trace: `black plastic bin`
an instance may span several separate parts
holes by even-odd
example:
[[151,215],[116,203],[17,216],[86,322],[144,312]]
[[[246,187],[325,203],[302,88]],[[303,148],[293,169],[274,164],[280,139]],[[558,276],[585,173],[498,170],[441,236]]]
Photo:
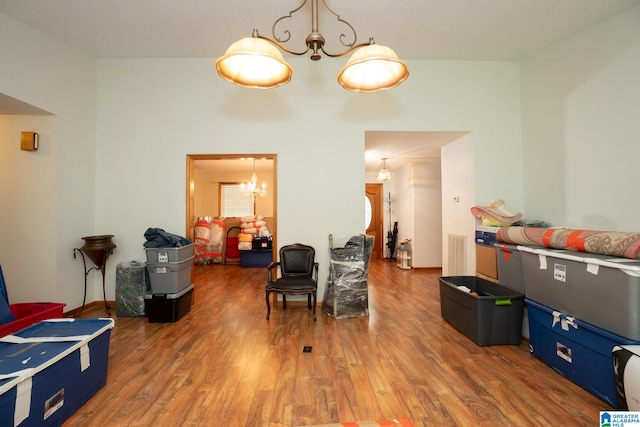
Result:
[[155,323],[176,322],[189,312],[191,308],[194,285],[190,284],[188,287],[177,293],[169,294],[149,294],[144,296],[145,307],[149,323]]
[[[460,332],[480,346],[503,345],[519,345],[522,337],[522,324],[524,301],[524,295],[509,288],[475,276],[439,277],[440,287],[441,316]],[[470,291],[457,288],[462,286],[467,287]]]

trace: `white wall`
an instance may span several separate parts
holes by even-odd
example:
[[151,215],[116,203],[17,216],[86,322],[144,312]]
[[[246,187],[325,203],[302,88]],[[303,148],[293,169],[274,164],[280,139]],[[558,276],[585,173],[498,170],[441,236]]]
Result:
[[[466,272],[470,275],[475,275],[475,219],[470,212],[470,208],[477,204],[474,187],[474,177],[478,175],[478,169],[484,169],[476,163],[478,147],[473,134],[468,134],[441,148],[442,164],[442,251],[443,257],[442,264],[444,276],[450,274],[448,259],[448,234],[467,235],[466,250]],[[500,192],[503,188],[493,188],[495,198],[500,198]]]
[[[56,210],[55,187],[57,171],[55,159],[57,140],[57,118],[53,116],[0,115],[0,198],[3,202],[0,218],[0,227],[3,243],[0,249],[0,262],[3,267],[10,303],[31,301],[32,292],[42,296],[42,300],[53,301],[58,298],[55,281],[50,279],[56,275],[56,259],[47,249],[55,246],[55,227],[49,226],[56,223]],[[37,132],[39,136],[39,149],[35,151],[21,151],[20,146],[21,131]],[[20,274],[20,272],[32,272],[36,274]],[[9,205],[3,201],[12,201]]]
[[[84,275],[81,260],[73,259],[73,248],[82,245],[81,237],[99,231],[95,219],[96,64],[94,59],[71,47],[33,30],[6,15],[0,15],[0,92],[56,115],[56,125],[49,121],[32,130],[41,130],[41,149],[32,156],[24,157],[17,153],[19,147],[15,141],[17,128],[29,125],[39,126],[41,122],[13,122],[13,116],[2,117],[2,124],[12,128],[0,132],[0,157],[17,159],[0,170],[0,181],[18,186],[23,183],[32,187],[23,191],[10,190],[1,200],[3,211],[0,232],[0,259],[6,278],[11,302],[52,300],[67,303],[67,309],[78,307],[82,301]],[[16,215],[15,206],[29,218],[40,216],[39,222],[27,222],[22,219],[6,221],[9,216]],[[92,285],[88,300],[99,299]],[[26,165],[37,166],[44,171],[33,176],[33,168]],[[38,239],[30,239],[35,227]]]
[[[76,308],[81,300],[82,270],[70,253],[87,234],[114,234],[117,246],[107,272],[107,298],[115,299],[115,263],[144,257],[142,236],[147,227],[159,227],[179,233],[185,233],[186,154],[191,153],[278,153],[278,243],[304,241],[316,246],[321,267],[319,292],[322,296],[328,271],[328,234],[341,235],[357,234],[363,229],[362,194],[364,179],[364,130],[453,131],[467,130],[474,133],[475,164],[489,165],[499,159],[503,168],[476,168],[474,179],[478,200],[491,200],[496,192],[503,193],[513,209],[521,208],[519,64],[492,62],[410,61],[411,77],[394,91],[365,95],[346,92],[334,80],[344,61],[327,58],[315,63],[305,58],[290,59],[295,71],[292,83],[284,87],[264,92],[238,88],[216,77],[212,59],[148,59],[94,60],[0,14],[0,91],[58,115],[59,144],[56,162],[57,184],[45,184],[56,196],[56,223],[44,225],[54,228],[55,244],[43,248],[42,256],[57,257],[55,277],[42,278],[54,283],[58,299]],[[27,254],[31,249],[27,242],[15,242],[10,249]],[[97,279],[88,300],[100,300],[100,287]],[[5,266],[14,276],[38,274]],[[48,298],[35,289],[29,292],[33,300]]]
[[442,267],[442,246],[441,242],[442,230],[442,196],[441,159],[431,159],[414,163],[414,223],[413,262],[413,267]]
[[[518,66],[510,63],[473,63],[459,62],[411,63],[412,77],[396,90],[364,96],[345,92],[334,81],[342,62],[329,60],[314,63],[305,58],[293,58],[295,73],[292,83],[276,90],[254,91],[238,88],[217,78],[210,59],[168,60],[99,60],[98,110],[97,223],[118,237],[117,260],[137,259],[142,249],[142,232],[151,226],[180,231],[184,229],[184,158],[187,153],[236,153],[261,151],[278,154],[278,244],[306,241],[317,248],[321,271],[321,296],[328,271],[328,234],[339,236],[361,233],[363,225],[362,191],[364,180],[364,131],[368,129],[401,130],[445,130],[478,129],[476,143],[492,152],[506,152],[509,159],[515,152],[515,159],[504,163],[519,166],[519,149],[504,150],[504,145],[518,145],[519,132],[518,109],[519,101]],[[495,168],[486,168],[477,182],[498,181],[507,193],[520,194],[518,179],[507,181],[497,179]],[[136,210],[126,210],[129,205],[138,206]],[[156,185],[162,176],[163,186]]]
[[636,174],[640,148],[640,5],[629,11],[527,59],[522,66],[522,96],[525,217],[550,221],[553,225],[597,230],[640,231],[638,220],[640,201],[634,189],[638,181]]
[[398,243],[408,239],[415,240],[415,201],[414,178],[414,164],[408,164],[402,167],[394,169],[393,174],[396,201],[394,206],[395,212],[395,217],[398,222]]

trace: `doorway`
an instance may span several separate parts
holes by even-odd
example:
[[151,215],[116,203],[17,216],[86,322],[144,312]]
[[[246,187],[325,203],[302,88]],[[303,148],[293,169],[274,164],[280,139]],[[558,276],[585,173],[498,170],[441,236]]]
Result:
[[367,223],[366,234],[375,237],[374,245],[372,249],[371,259],[376,260],[382,260],[384,252],[383,247],[383,212],[382,193],[383,189],[382,184],[376,183],[365,183],[365,201],[366,211],[370,214],[366,216],[370,219]]
[[[194,236],[194,227],[199,217],[204,216],[220,217],[218,189],[220,182],[247,182],[255,171],[261,184],[265,181],[267,190],[265,197],[255,197],[256,213],[269,218],[269,229],[271,233],[274,247],[277,247],[277,154],[187,154],[186,186],[186,236],[193,240]],[[205,211],[202,207],[202,197],[208,198],[209,206]],[[202,191],[205,186],[211,187],[211,192]]]

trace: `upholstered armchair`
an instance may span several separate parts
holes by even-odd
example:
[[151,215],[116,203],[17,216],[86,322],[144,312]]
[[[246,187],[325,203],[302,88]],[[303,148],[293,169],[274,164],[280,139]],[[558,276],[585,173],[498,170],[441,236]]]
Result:
[[[283,309],[286,309],[286,295],[307,295],[308,308],[312,309],[314,322],[316,319],[316,310],[317,290],[318,272],[319,266],[315,259],[315,251],[313,247],[306,245],[297,243],[291,245],[283,246],[279,252],[279,261],[273,262],[267,267],[268,271],[268,282],[266,286],[266,296],[267,312],[266,319],[269,320],[271,308],[269,299],[271,293],[281,294],[283,299]],[[280,273],[278,276],[278,269]]]

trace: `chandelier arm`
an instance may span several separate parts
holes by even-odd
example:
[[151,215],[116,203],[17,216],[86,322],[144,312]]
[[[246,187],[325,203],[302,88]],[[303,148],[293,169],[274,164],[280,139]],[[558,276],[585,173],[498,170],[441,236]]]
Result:
[[[357,40],[357,34],[354,28],[350,23],[343,19],[328,6],[325,0],[322,0],[324,7],[337,18],[337,21],[342,23],[349,27],[353,35],[353,42],[349,43],[346,43],[343,41],[346,36],[343,32],[339,37],[340,42],[343,46],[352,48],[356,44]],[[350,51],[348,51],[342,54],[344,55]],[[327,53],[322,50],[325,54]],[[340,54],[336,56],[341,56]],[[364,45],[360,45],[360,47]],[[326,54],[329,56],[331,55]]]
[[290,40],[291,36],[291,32],[285,29],[282,33],[286,34],[286,39],[282,39],[276,36],[276,27],[281,20],[286,19],[293,18],[293,14],[298,11],[306,4],[307,0],[303,0],[301,4],[296,8],[290,11],[289,11],[288,15],[285,15],[279,18],[273,23],[272,28],[272,34],[274,39],[279,43],[284,43]]
[[330,57],[340,57],[346,55],[355,50],[361,47],[368,46],[375,43],[371,39],[369,42],[365,42],[355,45],[353,45],[344,51],[337,53],[333,54],[326,51],[325,51],[323,47],[321,47],[322,52],[327,56]]
[[258,35],[253,35],[253,37],[259,38],[269,42],[273,44],[280,49],[290,54],[300,56],[305,54],[310,50],[310,46],[304,51],[299,52],[290,50],[284,46],[278,41],[275,39],[257,34]]

